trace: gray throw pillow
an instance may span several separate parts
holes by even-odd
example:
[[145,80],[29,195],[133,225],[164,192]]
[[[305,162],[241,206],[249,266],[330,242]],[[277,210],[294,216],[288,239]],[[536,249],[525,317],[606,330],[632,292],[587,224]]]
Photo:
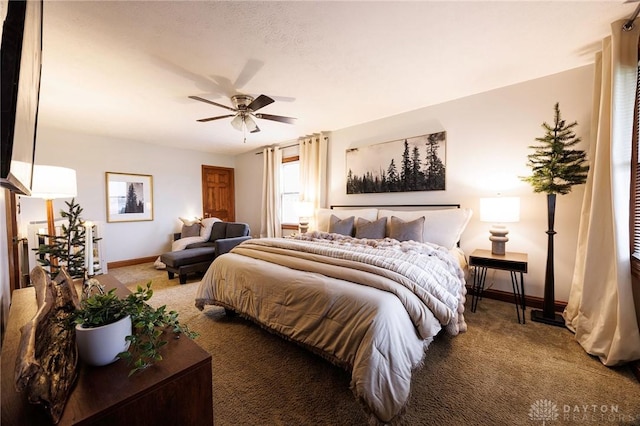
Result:
[[201,226],[200,222],[197,222],[191,225],[183,225],[182,227],[181,234],[181,238],[191,237],[195,237],[200,235],[200,232]]
[[392,215],[390,223],[389,237],[401,241],[407,241],[412,240],[418,242],[423,242],[423,234],[425,217],[423,216],[410,222],[406,222]]
[[343,219],[341,219],[334,215],[331,215],[330,219],[329,230],[330,233],[336,233],[348,236],[352,236],[353,232],[354,225],[354,221],[355,217],[353,216]]
[[380,239],[385,238],[387,217],[383,217],[375,221],[370,221],[359,217],[356,223],[355,238]]

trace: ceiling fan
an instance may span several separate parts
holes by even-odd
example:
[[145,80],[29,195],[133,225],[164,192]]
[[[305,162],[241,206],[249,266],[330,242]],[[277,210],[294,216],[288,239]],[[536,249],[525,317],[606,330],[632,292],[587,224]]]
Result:
[[189,98],[217,106],[234,112],[234,114],[225,115],[201,119],[196,120],[199,122],[205,122],[232,117],[231,124],[234,128],[240,131],[247,129],[251,134],[261,131],[255,122],[255,118],[275,121],[294,125],[296,118],[260,113],[255,113],[260,109],[274,102],[274,100],[265,95],[260,95],[255,99],[251,96],[239,94],[230,97],[234,107],[231,107],[208,100],[198,96],[189,96]]

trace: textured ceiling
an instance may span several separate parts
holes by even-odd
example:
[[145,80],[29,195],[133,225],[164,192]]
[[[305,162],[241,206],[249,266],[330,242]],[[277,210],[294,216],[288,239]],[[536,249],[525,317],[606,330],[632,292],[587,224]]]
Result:
[[[309,133],[334,130],[590,64],[602,38],[609,33],[610,22],[630,16],[636,5],[613,1],[490,1],[336,2],[98,1],[80,2],[46,1],[44,7],[44,33],[40,125],[188,149],[235,154],[269,144],[292,140]],[[187,98],[192,94],[231,106],[229,96],[237,93],[269,95],[277,101],[260,112],[299,118],[296,125],[257,120],[262,132],[248,135],[244,144],[242,133],[231,128],[230,119],[199,123],[196,119],[226,114],[226,110]]]

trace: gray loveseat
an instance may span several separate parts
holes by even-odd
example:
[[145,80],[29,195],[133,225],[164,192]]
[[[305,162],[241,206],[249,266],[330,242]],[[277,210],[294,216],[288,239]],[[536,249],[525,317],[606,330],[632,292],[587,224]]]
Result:
[[161,262],[165,264],[169,279],[173,279],[175,274],[179,275],[180,284],[185,284],[188,273],[202,273],[206,271],[215,258],[220,255],[228,252],[234,247],[244,241],[250,239],[250,230],[248,224],[235,222],[224,222],[220,221],[214,223],[212,227],[210,236],[207,241],[190,244],[183,250],[169,252],[161,255]]

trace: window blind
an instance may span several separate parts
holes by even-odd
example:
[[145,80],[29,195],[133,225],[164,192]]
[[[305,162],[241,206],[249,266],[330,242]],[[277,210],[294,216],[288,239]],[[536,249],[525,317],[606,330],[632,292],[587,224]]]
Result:
[[632,179],[631,216],[630,214],[632,234],[631,238],[633,246],[631,247],[634,260],[632,263],[632,269],[636,274],[640,274],[640,160],[639,162],[640,151],[639,147],[640,133],[639,113],[640,107],[640,62],[637,73],[637,81],[635,101],[634,122],[634,129],[632,145]]

